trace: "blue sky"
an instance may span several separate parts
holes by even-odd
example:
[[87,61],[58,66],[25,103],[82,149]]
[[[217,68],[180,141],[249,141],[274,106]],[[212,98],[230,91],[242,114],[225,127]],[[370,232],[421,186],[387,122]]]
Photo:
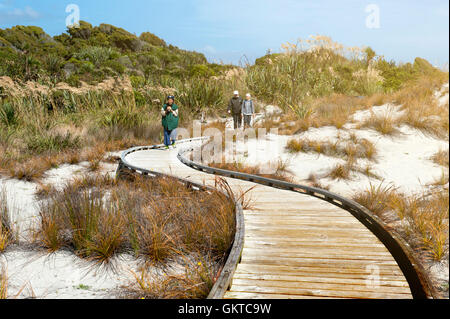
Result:
[[[449,61],[449,2],[445,0],[420,1],[416,0],[367,0],[342,0],[338,1],[324,0],[187,0],[180,1],[170,0],[23,0],[0,0],[0,29],[17,25],[38,25],[51,35],[59,34],[65,31],[66,6],[73,3],[79,6],[82,19],[95,25],[106,23],[118,26],[138,35],[146,30],[154,33],[170,43],[185,49],[203,52],[210,61],[218,61],[238,63],[244,55],[251,61],[265,54],[267,50],[278,51],[282,43],[291,42],[317,34],[330,36],[333,40],[348,46],[371,46],[376,52],[396,61],[405,62],[413,61],[416,56],[424,57],[434,64],[441,66]],[[380,28],[366,28],[366,20],[369,14],[365,10],[370,3],[379,7]]]

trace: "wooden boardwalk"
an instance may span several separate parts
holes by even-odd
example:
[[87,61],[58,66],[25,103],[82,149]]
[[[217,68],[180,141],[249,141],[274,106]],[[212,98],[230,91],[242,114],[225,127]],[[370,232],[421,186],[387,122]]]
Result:
[[[245,242],[241,260],[234,275],[231,287],[225,294],[225,298],[249,299],[254,298],[413,298],[407,282],[396,262],[384,245],[364,226],[348,212],[322,200],[306,195],[256,184],[238,179],[225,178],[235,191],[246,190],[255,187],[249,194],[253,201],[252,210],[244,210],[245,226]],[[194,170],[178,161],[176,150],[154,150],[136,151],[126,157],[127,162],[135,166],[179,177],[202,184],[214,186],[215,176]]]

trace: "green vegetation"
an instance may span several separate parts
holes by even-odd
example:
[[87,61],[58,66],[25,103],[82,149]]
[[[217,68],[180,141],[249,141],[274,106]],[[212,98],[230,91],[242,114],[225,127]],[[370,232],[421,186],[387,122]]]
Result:
[[[6,191],[5,189],[0,189],[0,253],[4,252],[6,249],[14,240],[12,225],[9,212]],[[0,300],[1,298],[1,282],[0,284]]]
[[280,54],[270,54],[256,60],[255,66],[248,66],[247,71],[246,83],[254,95],[268,103],[277,105],[286,111],[291,111],[300,119],[309,117],[313,110],[314,101],[322,97],[329,97],[336,94],[344,94],[348,96],[372,96],[376,94],[392,93],[399,90],[407,83],[423,77],[446,78],[448,74],[436,69],[428,61],[417,57],[414,63],[398,64],[392,61],[388,62],[382,56],[378,56],[371,48],[347,48],[340,44],[333,42],[330,38],[322,36],[315,36],[308,40],[301,40],[296,44],[287,43],[283,47],[284,51]]
[[65,81],[71,84],[76,84],[80,81],[91,83],[100,82],[109,76],[132,75],[141,77],[147,80],[165,77],[185,78],[193,75],[208,76],[216,75],[228,67],[208,64],[205,57],[200,53],[183,50],[171,45],[167,45],[164,40],[149,32],[142,33],[139,37],[115,26],[104,24],[95,27],[86,22],[80,21],[80,28],[69,28],[66,33],[53,37],[46,34],[41,28],[32,26],[18,26],[0,31],[0,76],[5,75],[15,79],[26,80],[38,80],[44,83],[54,83]]

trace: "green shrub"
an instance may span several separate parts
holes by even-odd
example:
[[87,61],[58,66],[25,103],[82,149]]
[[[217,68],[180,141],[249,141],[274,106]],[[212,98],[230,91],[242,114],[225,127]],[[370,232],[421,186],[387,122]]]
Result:
[[197,64],[195,65],[190,66],[189,71],[191,76],[196,77],[208,77],[216,75],[216,74],[213,69],[209,68],[208,65],[202,64],[203,65]]
[[81,141],[79,137],[75,137],[70,133],[68,132],[64,135],[58,133],[56,134],[52,134],[48,132],[34,132],[34,134],[31,134],[26,140],[27,149],[34,153],[39,154],[50,151],[60,151],[68,149],[76,149],[80,147]]
[[6,126],[13,126],[17,124],[17,117],[16,112],[14,108],[10,103],[6,102],[0,104],[0,123],[4,124]]
[[206,79],[194,79],[189,82],[185,82],[179,87],[177,87],[177,99],[180,105],[194,113],[199,113],[204,110],[214,111],[224,106],[224,101],[223,91],[218,82]]
[[118,109],[106,110],[101,112],[97,122],[99,126],[112,128],[116,127],[118,128],[129,129],[140,126],[143,122],[143,117],[142,112],[136,109],[128,108],[116,108]]
[[166,42],[164,40],[149,32],[144,32],[139,36],[140,40],[144,41],[152,45],[157,46],[163,46],[163,47],[167,46]]

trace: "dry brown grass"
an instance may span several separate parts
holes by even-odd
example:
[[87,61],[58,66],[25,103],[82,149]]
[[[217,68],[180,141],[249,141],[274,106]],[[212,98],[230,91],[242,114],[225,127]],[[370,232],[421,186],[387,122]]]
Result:
[[13,228],[10,217],[7,198],[6,191],[5,189],[0,189],[0,253],[4,252],[8,247],[10,245],[14,242],[14,233]]
[[201,258],[196,262],[187,258],[183,258],[185,262],[185,271],[181,274],[172,274],[164,271],[155,273],[150,273],[144,269],[138,274],[134,272],[135,282],[129,288],[131,297],[143,299],[199,299],[206,298],[215,282],[216,281],[217,265],[213,260]]
[[309,181],[312,187],[315,187],[320,189],[329,190],[330,188],[329,186],[323,185],[315,174],[310,174],[307,180]]
[[115,181],[106,176],[79,178],[60,191],[50,193],[48,203],[42,204],[40,211],[41,223],[36,233],[36,241],[49,250],[54,251],[63,248],[70,249],[81,257],[93,260],[101,264],[108,263],[113,255],[122,252],[129,252],[150,262],[161,263],[174,258],[177,254],[195,250],[220,258],[225,254],[232,241],[234,229],[234,205],[220,192],[198,192],[187,189],[183,184],[167,178],[147,179],[137,176],[131,181]]
[[404,87],[393,96],[394,100],[399,104],[401,104],[405,114],[401,120],[404,123],[425,133],[441,138],[448,137],[449,125],[449,111],[448,107],[438,105],[438,102],[435,98],[434,93],[441,88],[442,84],[449,78],[433,77],[422,77],[409,85]]
[[398,133],[398,126],[405,124],[417,129],[424,133],[443,138],[448,138],[449,124],[449,118],[448,107],[442,107],[437,104],[434,93],[441,88],[442,84],[449,79],[437,72],[434,76],[423,76],[413,82],[409,82],[396,93],[377,93],[367,97],[353,97],[337,94],[320,98],[310,101],[310,111],[305,118],[299,119],[294,112],[288,112],[276,118],[270,117],[258,125],[269,129],[275,127],[279,128],[279,134],[288,135],[297,134],[306,131],[310,128],[317,128],[327,126],[333,126],[341,130],[346,123],[352,122],[351,117],[355,112],[388,103],[401,104],[404,115],[398,118],[390,116],[372,116],[360,127],[370,127],[385,135],[392,135]]
[[375,145],[367,139],[361,139],[351,135],[348,140],[341,140],[340,138],[335,142],[305,139],[293,139],[289,140],[286,146],[287,150],[294,153],[302,152],[307,153],[311,152],[328,156],[333,157],[353,159],[360,158],[366,158],[374,161],[377,151]]
[[400,134],[397,127],[400,122],[400,120],[389,114],[381,115],[376,115],[372,113],[370,117],[363,121],[359,126],[359,128],[370,128],[375,130],[383,135],[387,135],[391,136]]
[[352,167],[347,163],[343,164],[337,164],[333,167],[331,169],[326,176],[334,180],[347,180],[351,179],[351,177]]
[[310,103],[310,111],[305,118],[299,119],[295,113],[289,111],[280,117],[271,117],[267,118],[257,126],[265,127],[268,130],[275,127],[279,128],[279,134],[284,135],[294,135],[306,131],[310,128],[318,128],[326,126],[333,126],[339,129],[345,128],[343,126],[351,121],[351,117],[355,112],[372,107],[374,105],[380,105],[385,103],[390,100],[390,96],[382,94],[376,94],[370,97],[363,98],[343,95],[344,94],[331,94],[333,95],[314,99]]
[[7,299],[8,295],[8,278],[6,269],[2,266],[0,270],[0,300],[5,299]]
[[255,175],[267,178],[275,179],[284,181],[288,182],[292,182],[293,178],[288,175],[287,164],[286,162],[280,160],[276,162],[276,166],[273,169],[273,173],[265,173],[261,169],[260,165],[249,165],[239,162],[226,163],[226,161],[222,159],[222,163],[208,163],[208,165],[212,167],[226,170],[235,171],[247,174]]
[[440,150],[433,155],[430,159],[435,163],[442,166],[449,167],[449,151],[448,149],[446,150]]
[[384,186],[380,184],[378,187],[372,185],[368,190],[355,194],[353,199],[387,222],[392,223],[394,217],[388,213],[395,212],[397,220],[404,221],[401,223],[396,223],[395,229],[421,254],[428,258],[435,260],[441,260],[448,252],[448,236],[449,198],[448,189],[444,188],[429,194],[407,196],[391,186]]

